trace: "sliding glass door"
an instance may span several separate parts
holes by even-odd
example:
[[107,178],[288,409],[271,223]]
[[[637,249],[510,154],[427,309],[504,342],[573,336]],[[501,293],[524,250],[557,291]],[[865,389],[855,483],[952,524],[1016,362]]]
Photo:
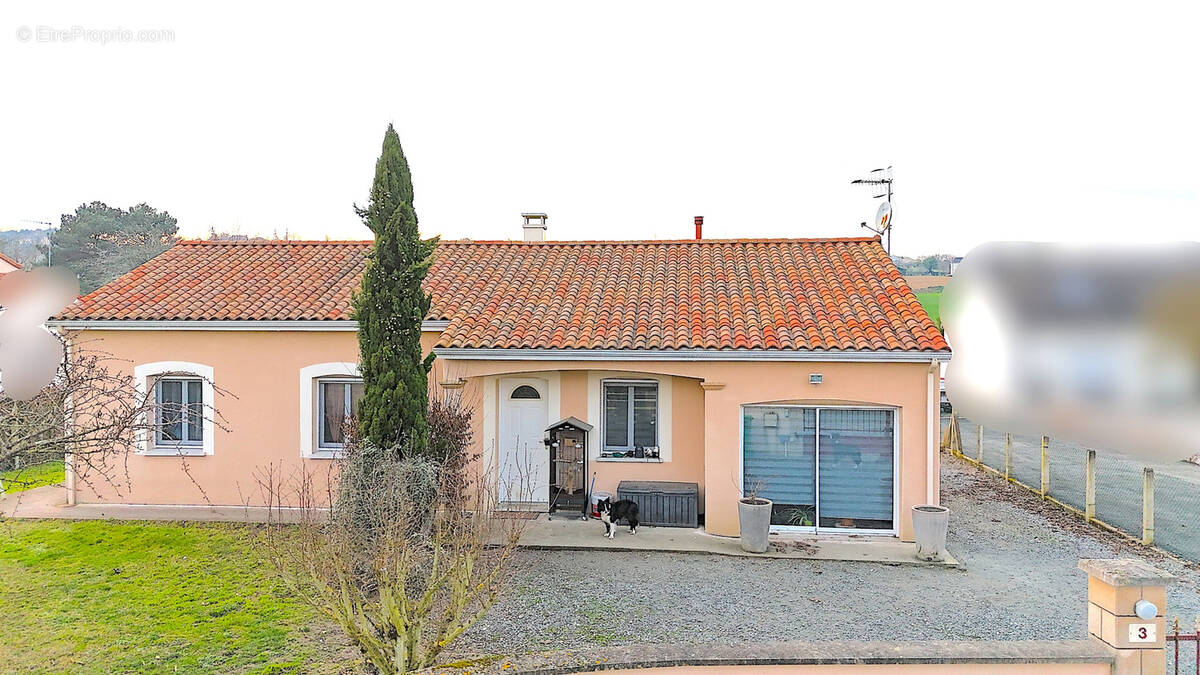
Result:
[[807,529],[894,532],[895,462],[895,411],[881,408],[841,408],[782,405],[782,406],[743,406],[743,491],[754,491],[773,502],[772,526]]

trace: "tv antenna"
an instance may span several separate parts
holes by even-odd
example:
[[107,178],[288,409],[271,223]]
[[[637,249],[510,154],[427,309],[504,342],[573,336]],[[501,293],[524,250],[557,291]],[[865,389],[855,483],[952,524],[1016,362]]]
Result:
[[886,249],[890,257],[891,232],[893,223],[892,200],[893,168],[890,166],[872,170],[867,177],[853,180],[851,184],[868,186],[872,189],[874,198],[885,198],[877,211],[873,227],[864,222],[859,225],[881,236],[887,234]]
[[[43,242],[46,246],[47,267],[52,267],[52,240],[48,234],[43,240]],[[21,222],[38,224],[47,226],[47,229],[53,230],[54,224],[49,221],[45,221],[26,219],[21,219]]]

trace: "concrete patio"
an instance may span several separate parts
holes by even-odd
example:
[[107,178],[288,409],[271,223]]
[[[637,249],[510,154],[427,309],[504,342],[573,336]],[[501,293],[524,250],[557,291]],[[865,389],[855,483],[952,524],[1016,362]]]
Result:
[[[597,520],[582,521],[577,518],[549,518],[547,514],[540,514],[527,522],[519,545],[526,548],[549,550],[597,550],[690,553],[759,558],[871,562],[898,565],[958,567],[960,563],[949,554],[941,563],[919,560],[915,555],[915,546],[892,537],[859,535],[776,534],[771,536],[769,550],[762,555],[743,552],[737,538],[709,535],[701,529],[641,526],[636,535],[629,534],[627,527],[620,527],[612,540],[603,536],[604,526]],[[0,516],[10,518],[90,520],[125,520],[262,523],[274,520],[295,521],[300,513],[287,509],[270,514],[262,507],[214,506],[180,506],[117,504],[99,504],[67,505],[62,486],[47,486],[23,492],[10,494],[0,499]]]
[[300,511],[292,509],[277,509],[271,512],[265,507],[186,505],[104,504],[83,504],[71,506],[67,504],[65,489],[59,484],[6,495],[0,499],[0,517],[37,519],[100,520],[218,522],[239,522],[262,523],[281,519],[287,522],[298,522]]
[[619,527],[613,540],[603,536],[604,527],[599,520],[582,521],[577,518],[550,518],[542,513],[537,519],[529,521],[520,541],[521,546],[534,549],[569,550],[651,551],[706,554],[758,558],[850,561],[943,567],[959,567],[958,561],[949,555],[941,563],[919,560],[915,554],[915,545],[893,537],[858,535],[773,534],[770,538],[770,547],[766,553],[754,554],[743,551],[737,538],[716,536],[705,533],[702,529],[640,526],[636,535],[631,535],[626,526]]

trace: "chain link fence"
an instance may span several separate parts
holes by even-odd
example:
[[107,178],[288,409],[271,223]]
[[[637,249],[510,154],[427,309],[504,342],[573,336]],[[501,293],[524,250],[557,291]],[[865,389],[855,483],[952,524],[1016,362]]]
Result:
[[1143,515],[1142,502],[1142,488],[1143,478],[1140,466],[1123,458],[1113,456],[1109,453],[1097,451],[1096,474],[1096,518],[1101,521],[1107,523],[1128,534],[1140,538]]
[[[1187,559],[1200,562],[1200,466],[1185,462],[1151,464],[1113,451],[1095,449],[1090,488],[1088,466],[1089,448],[1065,441],[1033,436],[1006,433],[1002,430],[984,428],[963,417],[943,418],[943,440],[949,450],[1039,494],[1044,493],[1047,498],[1094,521]],[[1150,518],[1143,513],[1143,504],[1151,504]],[[1043,460],[1043,438],[1047,446]],[[1093,503],[1089,509],[1089,494]]]
[[1200,484],[1169,475],[1158,475],[1155,484],[1155,522],[1156,532],[1155,543],[1167,551],[1194,561],[1200,561]]

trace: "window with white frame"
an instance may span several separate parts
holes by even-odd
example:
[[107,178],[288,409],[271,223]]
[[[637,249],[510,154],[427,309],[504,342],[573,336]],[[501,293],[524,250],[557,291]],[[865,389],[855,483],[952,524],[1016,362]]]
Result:
[[363,394],[363,384],[361,379],[353,378],[323,378],[318,381],[318,447],[325,449],[341,449],[345,440],[343,431],[346,420],[357,416],[359,402]]
[[620,380],[605,380],[602,384],[602,398],[603,404],[601,434],[601,456],[616,458],[655,458],[659,457],[658,438],[658,383],[654,381]]
[[162,377],[155,382],[155,446],[162,447],[193,446],[202,447],[204,443],[204,415],[203,380],[199,378],[179,377]]
[[213,410],[215,405],[214,370],[210,365],[174,360],[137,364],[134,368],[134,379],[138,394],[154,404],[143,429],[138,430],[136,442],[139,454],[170,456],[201,456],[215,454],[215,424]]

